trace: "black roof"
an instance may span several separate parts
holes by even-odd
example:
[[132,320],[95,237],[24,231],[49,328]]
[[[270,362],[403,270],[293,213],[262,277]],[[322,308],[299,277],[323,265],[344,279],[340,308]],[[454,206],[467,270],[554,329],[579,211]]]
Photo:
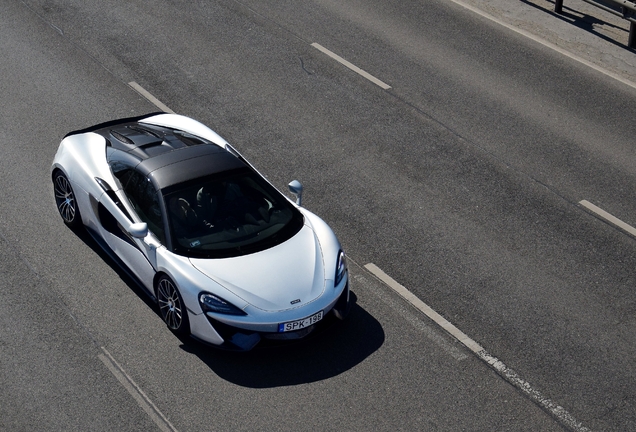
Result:
[[179,130],[138,122],[147,116],[125,119],[102,124],[79,132],[94,132],[104,137],[108,146],[115,150],[127,153],[126,159],[133,159],[139,171],[150,178],[158,189],[161,189],[196,178],[247,167],[246,163],[225,149],[211,142],[197,136]]
[[234,155],[214,144],[206,144],[198,146],[180,149],[158,156],[143,161],[138,167],[141,172],[149,177],[154,182],[158,189],[163,189],[172,185],[182,183],[189,180],[223,172],[247,167],[247,165]]

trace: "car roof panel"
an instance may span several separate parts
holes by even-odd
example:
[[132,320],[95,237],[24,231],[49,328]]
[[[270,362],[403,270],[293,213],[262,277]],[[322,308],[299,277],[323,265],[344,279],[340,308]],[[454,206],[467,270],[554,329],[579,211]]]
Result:
[[246,167],[247,165],[230,153],[212,144],[184,148],[147,159],[138,165],[138,169],[144,174],[150,177],[157,187],[161,189],[197,178]]

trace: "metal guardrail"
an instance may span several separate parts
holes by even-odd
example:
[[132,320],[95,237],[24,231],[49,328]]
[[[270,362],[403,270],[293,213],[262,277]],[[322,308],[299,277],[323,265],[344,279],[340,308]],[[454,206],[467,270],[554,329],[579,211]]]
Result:
[[[620,17],[630,22],[630,28],[628,42],[628,48],[636,48],[636,4],[626,0],[582,0],[610,13]],[[562,14],[563,0],[555,0],[555,13]]]

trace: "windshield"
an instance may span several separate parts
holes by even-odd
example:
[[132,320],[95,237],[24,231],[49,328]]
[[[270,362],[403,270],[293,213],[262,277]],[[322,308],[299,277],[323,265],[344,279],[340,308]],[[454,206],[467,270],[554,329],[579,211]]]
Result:
[[256,252],[272,247],[285,241],[293,236],[303,227],[303,215],[273,187],[252,170],[246,168],[212,176],[201,178],[171,187],[163,193],[168,215],[173,251],[184,256],[202,258],[232,257]]

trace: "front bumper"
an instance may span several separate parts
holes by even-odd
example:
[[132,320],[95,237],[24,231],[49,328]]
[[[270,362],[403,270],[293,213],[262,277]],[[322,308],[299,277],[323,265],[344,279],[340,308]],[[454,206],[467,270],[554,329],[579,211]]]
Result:
[[322,329],[328,328],[336,320],[341,320],[345,318],[350,309],[350,293],[349,282],[347,281],[345,286],[339,297],[325,310],[323,319],[317,323],[297,331],[285,332],[256,331],[237,327],[220,321],[206,315],[204,315],[210,325],[218,336],[221,343],[215,343],[217,340],[209,341],[199,337],[193,333],[193,338],[209,345],[226,350],[237,351],[249,351],[259,344],[269,344],[282,343],[304,339],[311,334],[318,333]]

